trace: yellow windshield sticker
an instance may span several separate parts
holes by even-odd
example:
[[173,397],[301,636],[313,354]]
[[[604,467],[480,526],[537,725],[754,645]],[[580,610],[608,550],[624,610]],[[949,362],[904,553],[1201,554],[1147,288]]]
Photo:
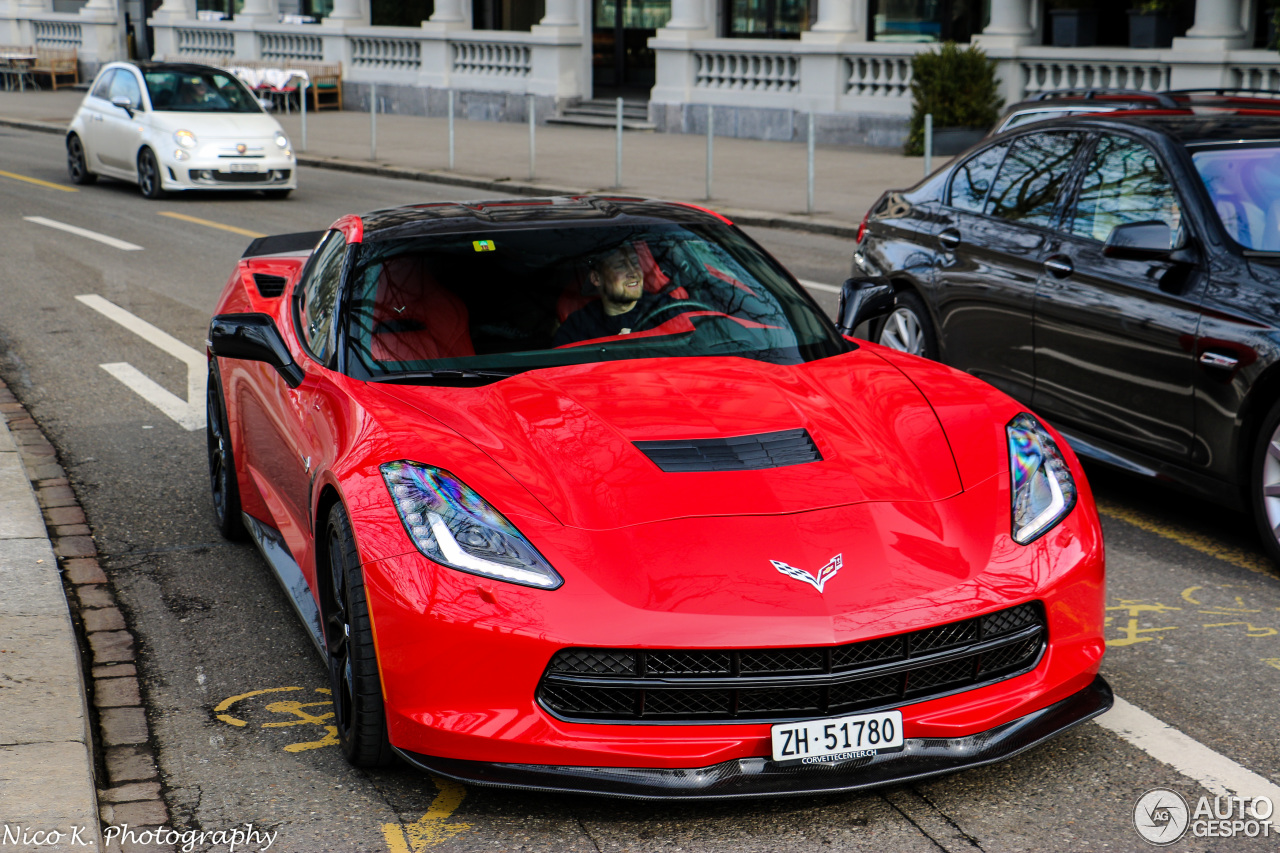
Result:
[[476,252],[484,252],[493,251],[497,248],[493,240],[478,240],[473,242],[473,247]]

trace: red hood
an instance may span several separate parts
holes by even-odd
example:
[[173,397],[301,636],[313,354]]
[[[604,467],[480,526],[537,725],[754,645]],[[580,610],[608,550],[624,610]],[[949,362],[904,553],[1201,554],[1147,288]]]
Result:
[[[799,366],[778,366],[741,358],[652,359],[610,362],[534,371],[481,388],[455,389],[383,384],[380,389],[452,428],[482,449],[534,495],[565,526],[597,530],[696,516],[783,514],[873,501],[937,501],[961,492],[961,484],[947,440],[927,400],[899,370],[865,348],[856,352]],[[661,440],[725,438],[799,428],[808,429],[823,461],[764,470],[696,473],[664,473],[632,442]],[[483,483],[469,483],[483,494]]]

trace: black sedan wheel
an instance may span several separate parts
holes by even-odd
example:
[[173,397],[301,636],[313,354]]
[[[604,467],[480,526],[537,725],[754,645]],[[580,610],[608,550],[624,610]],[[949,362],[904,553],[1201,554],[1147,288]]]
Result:
[[78,135],[72,134],[66,140],[68,173],[72,182],[79,185],[85,185],[95,183],[98,176],[88,170],[83,144]]
[[1280,562],[1280,402],[1273,406],[1263,423],[1254,452],[1251,470],[1251,493],[1253,513],[1264,548],[1273,560]]
[[226,538],[234,541],[243,540],[246,536],[241,515],[241,509],[234,460],[219,375],[215,365],[211,364],[207,385],[206,427],[211,494],[215,520],[220,533]]
[[909,291],[902,291],[896,294],[894,311],[882,322],[877,338],[877,342],[892,349],[932,359],[937,359],[937,345],[931,318],[920,297]]
[[331,507],[326,527],[326,545],[331,587],[325,617],[325,633],[334,718],[341,749],[349,762],[358,767],[382,766],[395,760],[388,739],[382,691],[360,561],[349,519],[341,503]]
[[138,182],[142,195],[149,199],[162,199],[167,193],[162,189],[160,167],[153,152],[148,148],[144,148],[138,158],[137,170]]

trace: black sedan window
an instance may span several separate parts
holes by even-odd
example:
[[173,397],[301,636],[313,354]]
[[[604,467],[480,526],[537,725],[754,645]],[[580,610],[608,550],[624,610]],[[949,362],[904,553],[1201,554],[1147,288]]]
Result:
[[986,213],[1003,219],[1048,227],[1053,225],[1055,205],[1063,183],[1074,161],[1082,137],[1080,133],[1054,132],[1030,134],[1017,139],[1003,165],[987,200]]
[[1215,212],[1231,238],[1246,248],[1267,251],[1280,251],[1280,147],[1274,143],[1251,144],[1232,143],[1225,145],[1202,148],[1193,153],[1193,162],[1211,197]]
[[1105,242],[1114,227],[1122,224],[1151,221],[1165,222],[1176,235],[1180,224],[1180,211],[1172,185],[1153,151],[1139,141],[1118,135],[1105,134],[1100,136],[1082,181],[1070,229],[1074,235]]
[[985,205],[987,194],[1008,149],[1008,143],[1002,143],[983,150],[956,168],[951,190],[951,205],[958,208],[975,212],[981,212]]

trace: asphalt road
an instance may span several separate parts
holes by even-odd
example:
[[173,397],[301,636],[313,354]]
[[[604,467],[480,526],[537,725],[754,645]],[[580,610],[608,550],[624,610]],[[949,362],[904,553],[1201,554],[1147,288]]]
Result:
[[[350,769],[326,738],[326,673],[279,589],[253,547],[220,541],[208,510],[204,430],[186,431],[103,369],[101,364],[128,363],[178,398],[187,399],[187,365],[75,298],[95,293],[200,352],[215,299],[249,237],[231,230],[276,233],[323,228],[339,215],[403,203],[457,198],[454,188],[303,169],[300,190],[285,203],[246,195],[147,202],[132,187],[106,182],[69,193],[57,138],[0,128],[0,295],[0,372],[52,440],[86,511],[106,569],[140,642],[140,672],[174,826],[215,830],[249,822],[281,833],[272,850],[293,851],[728,851],[1145,850],[1131,823],[1136,798],[1155,786],[1166,786],[1194,800],[1208,792],[1194,781],[1204,762],[1191,750],[1176,769],[1105,727],[1091,722],[1030,753],[993,767],[875,793],[715,804],[649,804],[466,788],[405,769],[365,772]],[[1103,669],[1118,695],[1221,756],[1272,781],[1280,780],[1275,691],[1280,682],[1280,572],[1262,557],[1248,525],[1240,516],[1102,471],[1089,472],[1104,516],[1109,558],[1110,646]],[[756,229],[751,233],[803,279],[836,285],[847,275],[850,247],[840,239]],[[1187,838],[1177,850],[1274,850],[1280,841]],[[35,216],[84,228],[142,247],[130,252],[24,219]],[[834,294],[818,291],[823,307],[834,310]]]

